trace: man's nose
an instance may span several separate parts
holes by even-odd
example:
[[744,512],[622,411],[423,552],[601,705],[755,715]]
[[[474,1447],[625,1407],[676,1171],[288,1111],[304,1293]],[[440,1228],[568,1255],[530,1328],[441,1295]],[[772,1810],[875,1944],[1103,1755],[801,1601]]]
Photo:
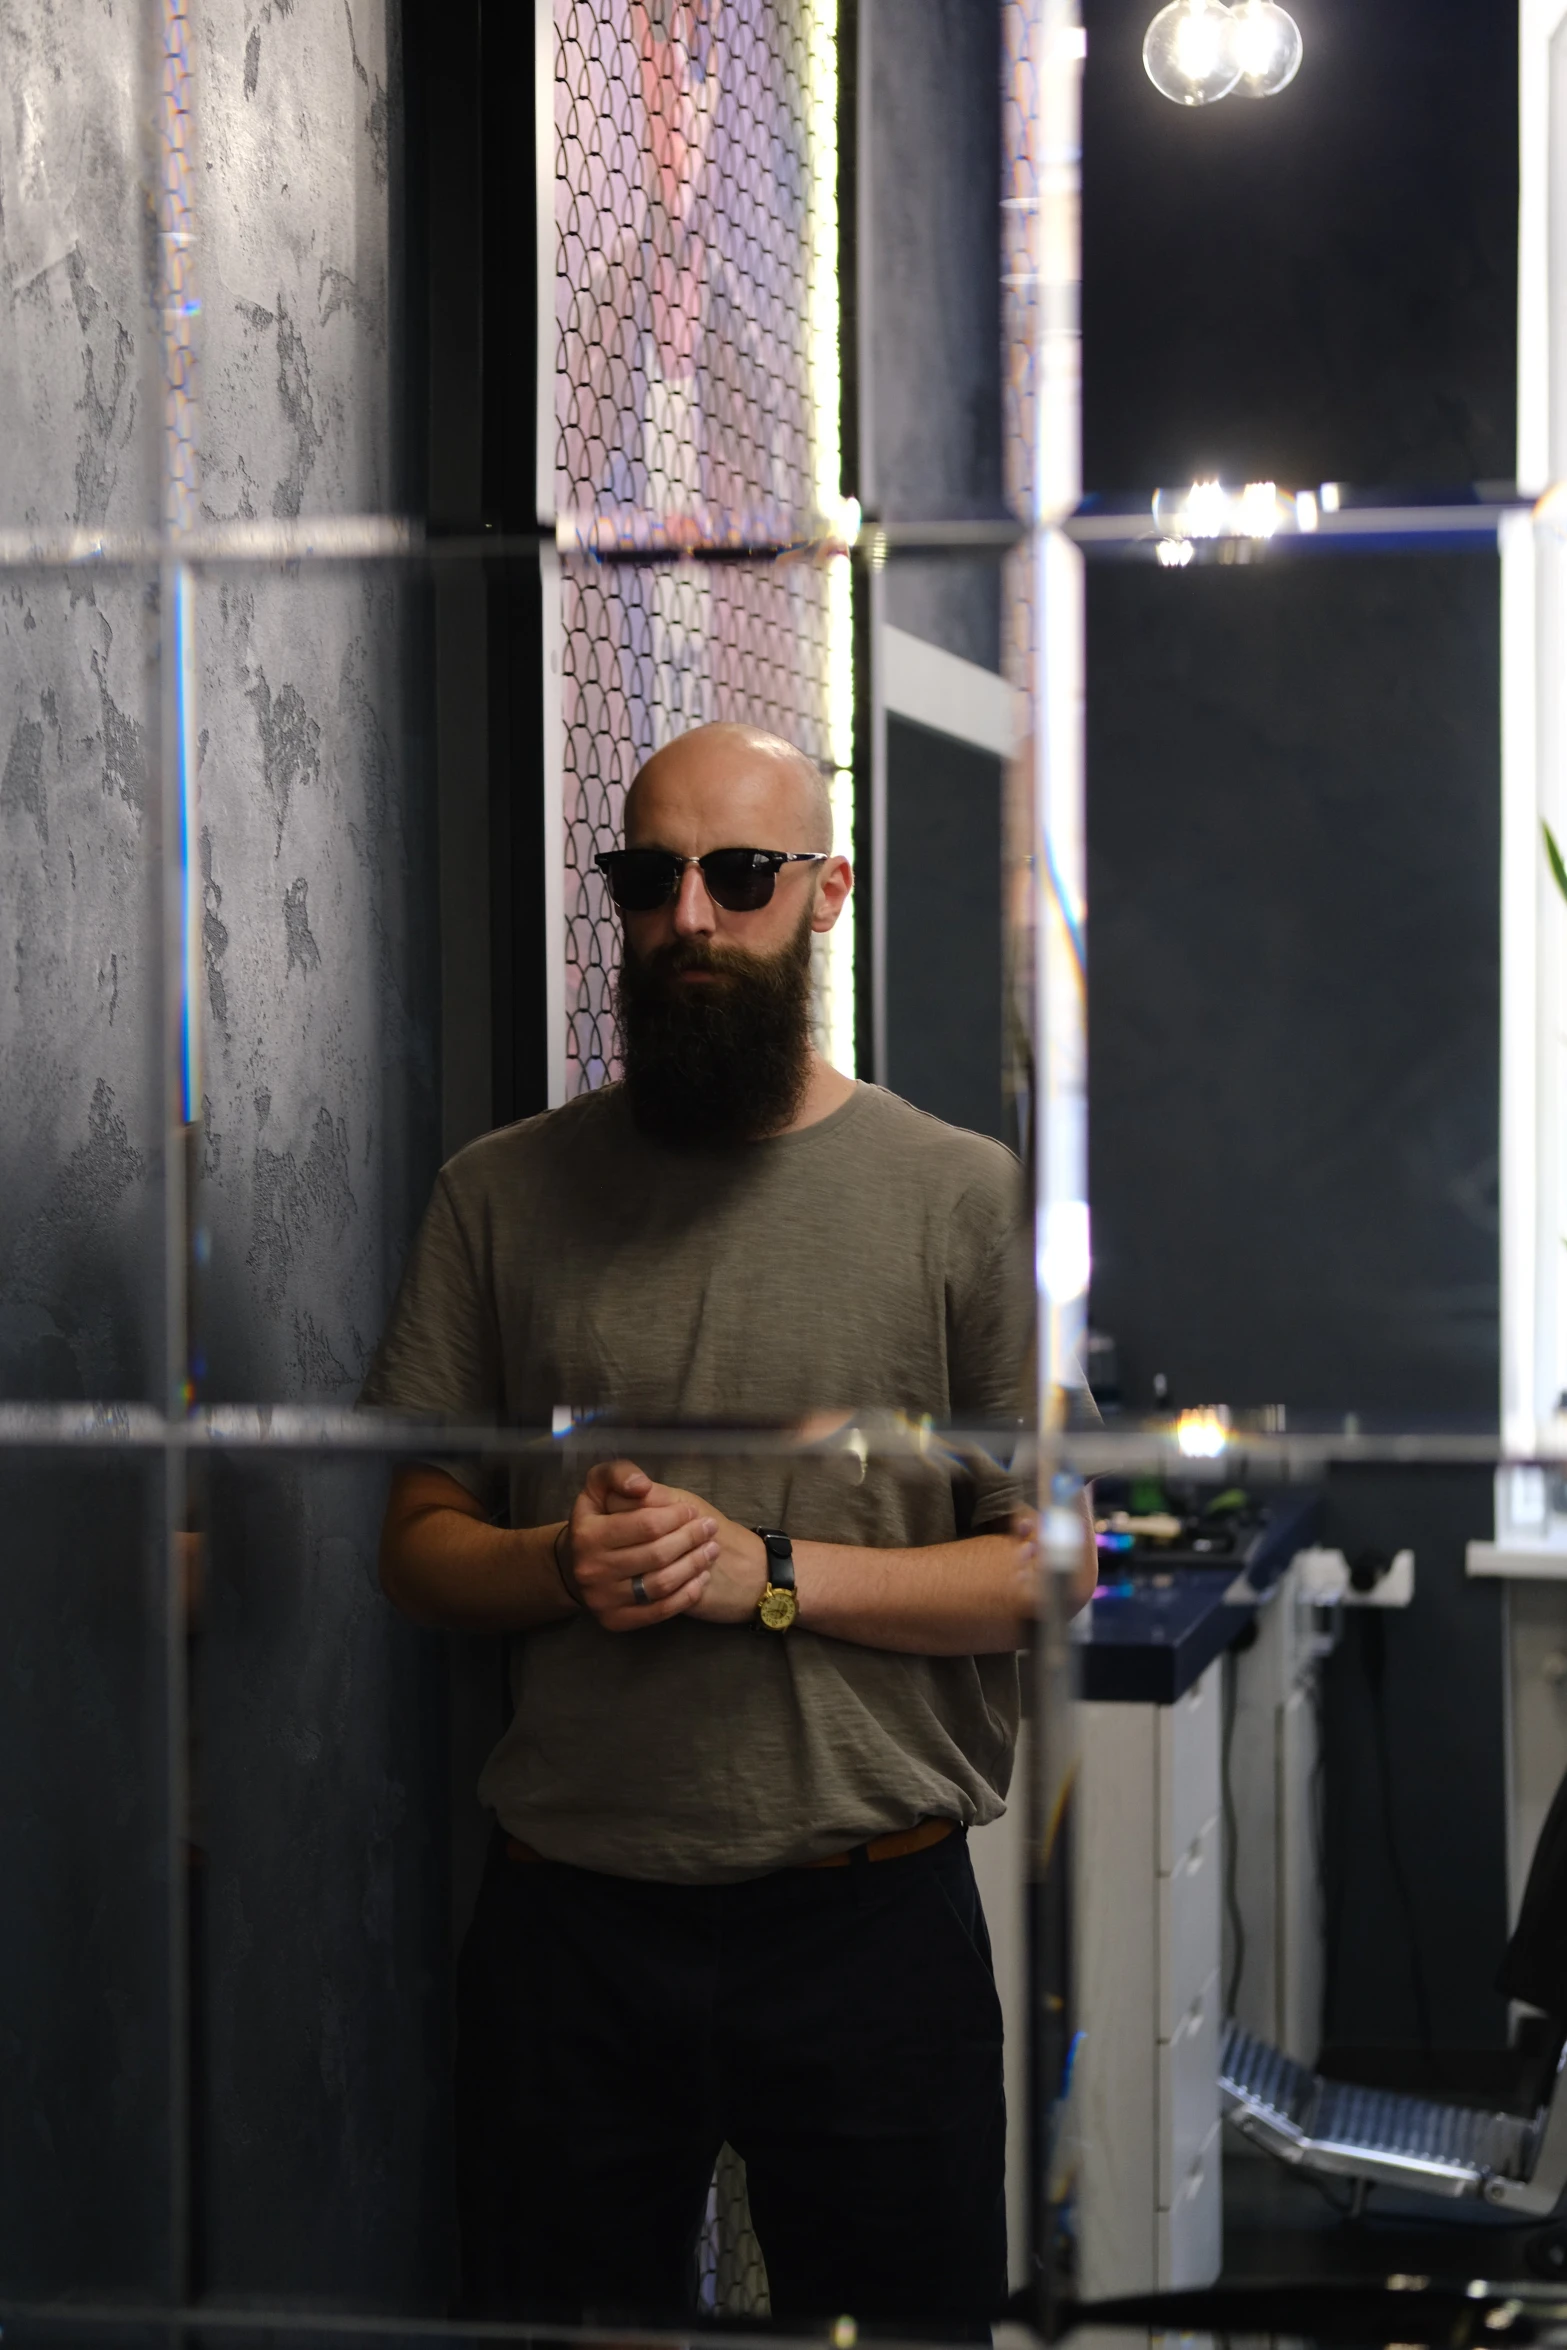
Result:
[[716,914],[700,868],[694,861],[683,869],[674,909],[674,926],[677,934],[687,936],[711,934],[716,928]]

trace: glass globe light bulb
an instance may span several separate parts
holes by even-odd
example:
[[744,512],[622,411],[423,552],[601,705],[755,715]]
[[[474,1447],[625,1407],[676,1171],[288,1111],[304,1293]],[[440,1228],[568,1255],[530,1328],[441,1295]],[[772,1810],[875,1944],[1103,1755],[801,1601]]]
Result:
[[1235,49],[1240,71],[1237,91],[1251,97],[1267,97],[1283,89],[1294,78],[1303,58],[1303,40],[1295,20],[1274,0],[1241,0],[1233,13]]
[[1143,45],[1143,61],[1150,80],[1162,94],[1176,103],[1194,107],[1222,99],[1236,85],[1241,69],[1235,50],[1233,15],[1219,0],[1173,0],[1151,20]]

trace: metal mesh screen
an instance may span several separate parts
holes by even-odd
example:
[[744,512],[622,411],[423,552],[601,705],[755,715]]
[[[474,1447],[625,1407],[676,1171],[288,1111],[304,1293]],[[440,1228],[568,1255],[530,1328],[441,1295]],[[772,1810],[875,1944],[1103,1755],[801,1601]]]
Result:
[[[834,730],[834,624],[841,668],[848,584],[842,556],[823,566],[808,553],[747,562],[731,550],[810,541],[836,465],[836,348],[824,372],[819,279],[827,238],[836,239],[834,153],[822,154],[820,50],[828,12],[801,0],[556,0],[556,500],[565,544],[602,550],[568,556],[561,574],[566,1092],[588,1091],[615,1073],[613,994],[619,932],[593,855],[619,841],[626,788],[642,760],[686,728],[716,719],[752,720],[791,740],[831,775],[848,757]],[[767,2275],[749,2220],[743,2163],[726,2148],[716,2171],[699,2253],[701,2305],[728,2316],[766,2313]],[[832,1050],[834,962],[844,970],[822,945],[815,966],[817,1041]],[[823,400],[830,402],[831,447],[823,448]]]
[[[821,174],[814,176],[810,45],[822,12],[802,0],[556,0],[557,506],[580,541],[613,540],[618,559],[568,558],[562,573],[567,1093],[593,1088],[614,1070],[611,992],[619,939],[593,854],[618,840],[625,790],[639,763],[674,735],[711,719],[750,719],[780,733],[829,769],[829,670],[834,581],[814,561],[624,560],[625,552],[789,543],[818,505],[819,430],[813,404],[811,265]],[[822,960],[818,967],[818,1026],[830,1027]]]
[[719,2151],[698,2246],[697,2302],[704,2314],[729,2317],[764,2317],[771,2314],[770,2288],[763,2254],[750,2220],[746,2165],[727,2143]]

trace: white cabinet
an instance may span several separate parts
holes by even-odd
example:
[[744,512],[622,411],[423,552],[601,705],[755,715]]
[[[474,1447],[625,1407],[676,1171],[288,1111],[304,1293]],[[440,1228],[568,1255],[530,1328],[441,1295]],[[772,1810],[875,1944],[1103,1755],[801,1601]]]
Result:
[[1174,1705],[1087,1703],[1080,1707],[1080,1758],[1074,1837],[1080,2044],[1073,2083],[1080,2147],[1078,2208],[1081,2293],[1088,2298],[1205,2284],[1218,2278],[1222,2248],[1218,2073],[1222,1859],[1220,1783],[1221,1664],[1216,1661]]

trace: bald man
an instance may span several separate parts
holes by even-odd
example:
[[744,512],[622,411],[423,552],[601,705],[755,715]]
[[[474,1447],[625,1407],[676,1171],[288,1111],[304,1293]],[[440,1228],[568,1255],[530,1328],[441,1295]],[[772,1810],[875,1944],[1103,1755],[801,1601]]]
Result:
[[[391,1599],[421,1623],[511,1635],[513,1717],[479,1783],[497,1838],[461,1965],[458,2074],[459,2200],[467,2313],[680,2317],[692,2308],[695,2246],[715,2157],[726,2139],[743,2158],[775,2315],[983,2323],[1005,2300],[1001,2022],[964,1832],[1002,1811],[1019,1713],[1017,1657],[1031,1564],[1011,1488],[981,1461],[970,1478],[825,1454],[699,1457],[681,1465],[604,1459],[573,1492],[557,1458],[400,1471],[386,1512],[381,1575]],[[786,1424],[869,1406],[971,1422],[1015,1414],[1031,1303],[1011,1156],[829,1066],[810,1041],[810,941],[836,923],[852,885],[820,774],[790,745],[751,727],[704,726],[647,762],[627,798],[624,848],[600,859],[622,922],[622,1082],[480,1140],[443,1169],[365,1392],[367,1402],[543,1427],[561,1403],[643,1425]]]

